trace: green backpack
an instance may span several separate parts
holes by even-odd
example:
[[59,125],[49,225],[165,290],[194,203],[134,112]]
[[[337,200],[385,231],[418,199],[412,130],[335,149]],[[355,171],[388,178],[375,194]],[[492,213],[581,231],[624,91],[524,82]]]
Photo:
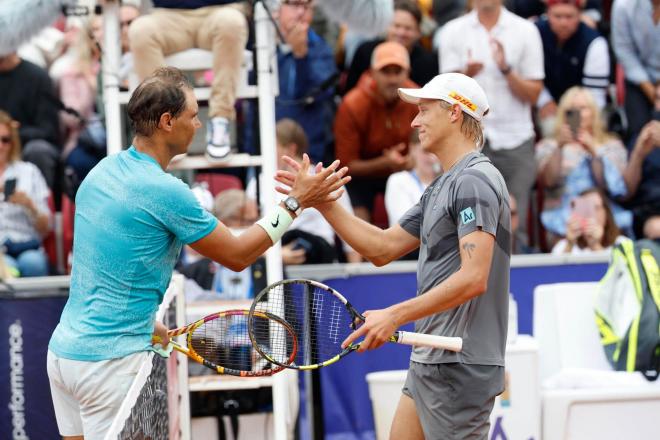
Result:
[[634,242],[630,240],[622,240],[613,247],[609,269],[600,283],[595,306],[596,320],[607,359],[615,370],[628,371],[640,371],[650,380],[657,379],[660,368],[660,272],[658,268],[660,257],[660,245],[657,241],[645,240]]

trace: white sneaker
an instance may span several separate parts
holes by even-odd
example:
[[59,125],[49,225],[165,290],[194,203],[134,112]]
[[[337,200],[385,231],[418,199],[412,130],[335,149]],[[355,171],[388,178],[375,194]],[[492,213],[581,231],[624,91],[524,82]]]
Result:
[[228,119],[220,117],[215,117],[210,119],[207,125],[207,141],[206,156],[212,160],[218,160],[227,157],[231,151],[230,128],[230,122]]

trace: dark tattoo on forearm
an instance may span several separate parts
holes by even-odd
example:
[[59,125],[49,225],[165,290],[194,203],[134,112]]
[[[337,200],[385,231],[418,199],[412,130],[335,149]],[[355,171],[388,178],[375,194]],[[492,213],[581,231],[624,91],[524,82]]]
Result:
[[467,253],[469,258],[472,258],[472,252],[476,247],[477,246],[473,243],[465,243],[464,245],[463,243],[463,248]]

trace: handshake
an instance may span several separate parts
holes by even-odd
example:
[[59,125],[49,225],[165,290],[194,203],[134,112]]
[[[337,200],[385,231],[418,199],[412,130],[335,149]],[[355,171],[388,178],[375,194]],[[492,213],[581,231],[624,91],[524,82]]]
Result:
[[350,181],[351,177],[347,175],[348,167],[339,168],[340,161],[336,160],[325,169],[320,162],[316,165],[312,174],[311,170],[312,166],[308,155],[304,154],[300,163],[287,156],[282,157],[290,169],[276,171],[275,180],[282,185],[275,188],[280,193],[296,198],[301,208],[316,207],[323,204],[335,201],[344,193],[343,186]]

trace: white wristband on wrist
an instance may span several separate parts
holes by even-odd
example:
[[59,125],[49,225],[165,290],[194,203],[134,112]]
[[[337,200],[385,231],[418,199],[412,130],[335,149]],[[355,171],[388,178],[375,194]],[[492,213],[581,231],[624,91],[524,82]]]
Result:
[[273,244],[280,240],[282,236],[286,231],[293,221],[291,214],[284,208],[278,204],[275,208],[270,211],[262,218],[255,223],[263,228],[271,239]]

